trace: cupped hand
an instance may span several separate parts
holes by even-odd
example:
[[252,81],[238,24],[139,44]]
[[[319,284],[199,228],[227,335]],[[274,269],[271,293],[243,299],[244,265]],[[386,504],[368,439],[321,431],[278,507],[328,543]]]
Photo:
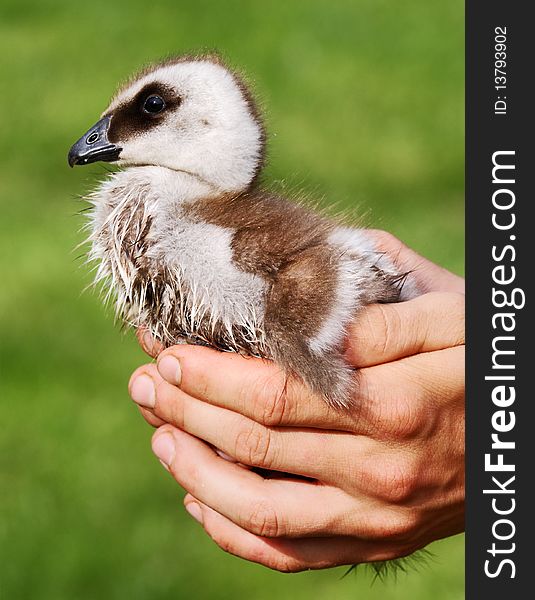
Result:
[[[367,306],[350,331],[346,354],[348,361],[358,369],[355,396],[349,411],[334,410],[295,380],[287,380],[274,363],[192,346],[175,346],[159,354],[158,363],[139,367],[130,380],[130,392],[148,422],[158,428],[153,437],[153,450],[174,478],[188,492],[184,501],[187,509],[219,546],[234,554],[284,572],[391,559],[406,555],[434,540],[463,531],[464,477],[464,297],[458,292],[463,281],[397,244],[397,254],[387,249],[394,260],[417,273],[427,269],[428,292],[412,300],[399,304]],[[404,255],[415,263],[413,268],[404,259]]]

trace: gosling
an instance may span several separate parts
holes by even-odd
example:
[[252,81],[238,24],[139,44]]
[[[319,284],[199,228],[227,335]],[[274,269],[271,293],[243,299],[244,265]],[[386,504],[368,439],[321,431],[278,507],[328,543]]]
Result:
[[264,189],[258,181],[264,164],[266,135],[260,112],[245,81],[215,56],[182,56],[152,66],[120,88],[98,122],[72,146],[67,158],[70,166],[106,161],[123,168],[110,174],[88,198],[91,205],[89,259],[97,261],[95,283],[102,283],[115,301],[117,313],[129,326],[146,328],[165,346],[183,343],[198,344],[273,360],[290,376],[297,376],[332,407],[350,407],[355,372],[342,355],[349,325],[365,304],[402,301],[410,295],[405,273],[400,273],[377,249],[365,230],[349,228],[292,200]]

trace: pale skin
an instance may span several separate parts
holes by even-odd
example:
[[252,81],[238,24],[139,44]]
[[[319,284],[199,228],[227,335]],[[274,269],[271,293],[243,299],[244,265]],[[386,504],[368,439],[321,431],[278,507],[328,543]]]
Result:
[[[357,370],[358,383],[351,409],[345,412],[331,408],[296,380],[287,381],[275,363],[183,344],[164,351],[143,332],[138,332],[143,348],[158,361],[138,368],[131,377],[129,391],[147,421],[157,428],[152,439],[153,452],[185,491],[184,506],[221,548],[235,555],[280,571],[291,572],[398,558],[464,529],[464,280],[416,254],[391,235],[374,230],[378,245],[403,269],[412,270],[423,295],[404,303],[369,306],[361,313],[349,332],[346,357]],[[271,476],[250,467],[300,476]]]

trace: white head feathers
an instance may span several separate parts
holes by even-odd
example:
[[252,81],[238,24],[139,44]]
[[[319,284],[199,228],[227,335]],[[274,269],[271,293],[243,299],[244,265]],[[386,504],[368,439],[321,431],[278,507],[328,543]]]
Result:
[[[146,71],[119,91],[102,116],[110,116],[108,139],[121,148],[118,164],[123,166],[146,165],[160,166],[194,175],[221,192],[243,191],[251,184],[262,166],[264,147],[264,130],[255,105],[241,79],[212,57],[182,58],[162,64]],[[162,109],[154,113],[146,111],[147,98],[160,97],[164,102]],[[157,100],[150,100],[158,107]]]

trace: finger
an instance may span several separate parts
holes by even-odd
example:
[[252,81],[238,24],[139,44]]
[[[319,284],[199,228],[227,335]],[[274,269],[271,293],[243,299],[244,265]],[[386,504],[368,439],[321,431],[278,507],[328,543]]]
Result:
[[[362,510],[362,518],[367,515],[367,506],[359,507],[364,498],[373,499],[374,504],[397,504],[413,496],[417,482],[422,480],[420,453],[415,451],[417,439],[426,440],[429,433],[435,430],[438,420],[443,418],[443,411],[428,399],[396,397],[379,400],[373,407],[377,414],[376,420],[365,424],[371,433],[366,436],[320,430],[289,428],[267,428],[237,413],[213,406],[188,396],[175,387],[160,379],[153,365],[149,365],[142,376],[155,384],[152,394],[154,411],[159,418],[213,445],[234,461],[241,464],[315,479],[353,495],[353,509]],[[398,366],[393,376],[395,382],[406,367]],[[390,522],[390,529],[398,529],[399,523]],[[424,363],[416,369],[427,371]],[[439,393],[440,381],[434,392]]]
[[275,363],[253,358],[247,358],[236,354],[219,352],[205,347],[180,345],[165,350],[158,358],[158,369],[163,378],[173,384],[178,385],[187,394],[214,405],[237,412],[267,426],[289,426],[293,425],[351,431],[355,417],[348,411],[335,410],[326,403],[324,399],[314,394],[303,384],[295,378],[288,378]]
[[[248,370],[247,360],[235,355],[223,354],[205,348],[181,346],[177,348],[183,367],[182,371],[183,389],[192,391],[200,399],[216,406],[226,407],[269,427],[289,425],[351,432],[377,440],[403,443],[416,438],[425,438],[436,424],[436,418],[442,414],[437,408],[443,398],[447,399],[451,390],[464,390],[464,346],[415,355],[394,362],[361,369],[358,373],[358,383],[351,408],[347,411],[333,411],[320,399],[310,396],[294,394],[291,389],[277,388],[277,381],[261,375],[257,381]],[[133,384],[142,373],[154,375],[154,366],[146,365],[136,370],[130,380],[130,394],[133,395]],[[159,363],[159,373],[167,374],[168,379],[174,379],[167,364],[164,369]],[[150,388],[143,397],[150,398],[154,393],[153,385],[150,381]],[[268,365],[260,361],[251,360],[251,365]],[[237,368],[237,361],[246,367]],[[142,405],[148,401],[140,396]],[[164,355],[175,350],[170,348]]]
[[189,494],[183,499],[187,510],[202,526],[206,532],[221,549],[234,555],[281,572],[296,572],[311,569],[322,569],[342,565],[357,564],[367,562],[388,560],[406,555],[415,549],[388,541],[373,542],[347,536],[332,538],[273,539],[256,535],[244,529]]
[[[288,537],[319,536],[343,534],[356,529],[365,537],[377,533],[372,524],[369,505],[365,502],[357,503],[353,498],[337,489],[311,482],[293,479],[265,479],[256,473],[220,457],[204,442],[178,429],[167,425],[157,430],[153,437],[153,451],[165,465],[179,484],[198,499],[249,532],[265,537]],[[348,515],[354,515],[354,523],[348,523]]]
[[154,413],[147,409],[141,406],[138,406],[140,412],[143,417],[148,424],[156,428],[165,424],[167,422],[157,417]]
[[426,294],[405,302],[393,304],[377,304],[371,305],[362,310],[350,328],[346,358],[352,365],[360,368],[390,362],[412,355],[424,352],[430,352],[464,344],[465,297],[461,294],[435,292]]
[[[155,391],[150,395],[150,407],[156,417],[211,444],[240,463],[254,467],[299,475],[320,480],[325,483],[334,484],[346,479],[349,470],[350,456],[371,464],[377,463],[377,455],[382,451],[377,443],[365,437],[352,434],[313,429],[302,429],[283,427],[267,427],[238,413],[197,400],[161,378],[152,364],[144,372],[144,377],[150,376]],[[315,460],[320,455],[322,460]]]
[[437,265],[415,252],[393,235],[387,232],[378,230],[367,230],[374,240],[378,249],[386,254],[400,271],[410,273],[409,277],[414,280],[422,293],[437,291],[464,293],[465,289],[464,279]]
[[457,398],[462,405],[464,394],[464,345],[451,348],[420,354],[386,364],[360,369],[359,374],[358,397],[359,418],[355,422],[355,430],[363,433],[377,440],[390,441],[402,444],[417,439],[426,440],[439,424],[439,419],[444,419],[443,406],[447,410],[451,405],[452,398]]
[[141,327],[136,330],[136,336],[138,341],[142,348],[147,354],[153,358],[155,358],[163,351],[164,347],[162,343],[152,336],[148,329]]

